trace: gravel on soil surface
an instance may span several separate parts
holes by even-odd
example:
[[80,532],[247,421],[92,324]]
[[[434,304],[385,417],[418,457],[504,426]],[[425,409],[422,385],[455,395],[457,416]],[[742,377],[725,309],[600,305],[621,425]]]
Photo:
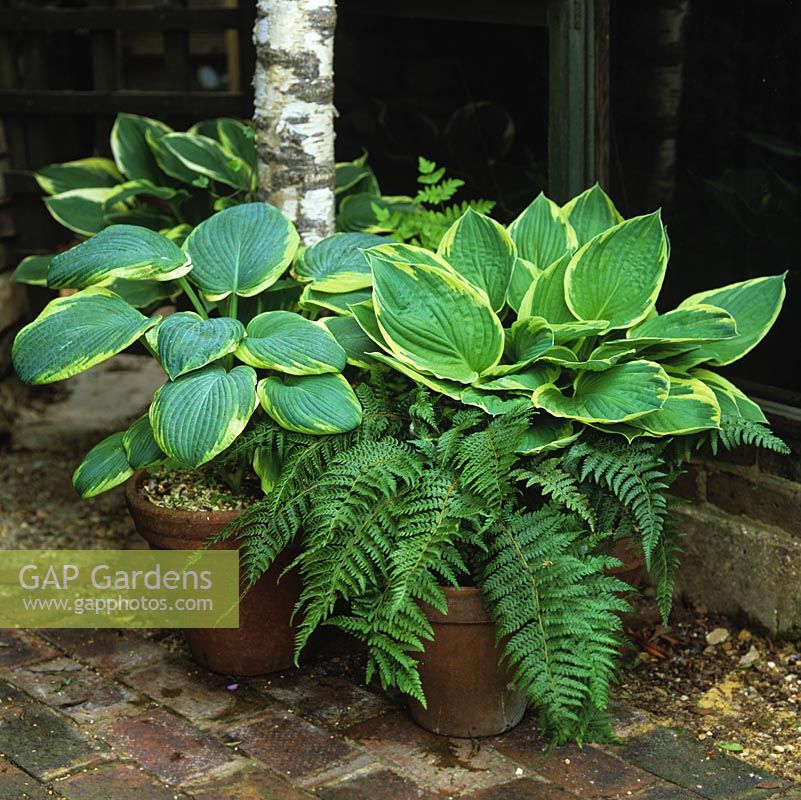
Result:
[[710,754],[723,749],[779,776],[797,781],[801,779],[801,647],[793,641],[777,641],[753,628],[736,624],[729,618],[708,613],[704,607],[677,605],[669,629],[664,630],[652,602],[639,602],[637,616],[627,621],[628,635],[640,652],[632,653],[616,695],[619,700],[650,712],[657,722],[685,730],[709,746]]
[[239,493],[233,494],[231,488],[221,480],[207,471],[174,470],[172,471],[155,469],[148,472],[148,477],[142,485],[142,493],[150,502],[162,507],[195,511],[228,511],[244,509],[256,502],[262,496],[258,482],[253,477],[245,480]]

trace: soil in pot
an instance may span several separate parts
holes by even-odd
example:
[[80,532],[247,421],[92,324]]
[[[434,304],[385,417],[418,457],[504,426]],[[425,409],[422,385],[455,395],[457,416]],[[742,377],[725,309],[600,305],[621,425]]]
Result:
[[427,705],[425,709],[417,700],[410,701],[409,709],[412,719],[420,726],[435,733],[457,737],[474,737],[496,735],[511,729],[520,722],[527,706],[526,695],[511,684],[509,671],[505,664],[499,664],[501,650],[496,644],[496,629],[485,609],[478,587],[443,588],[448,604],[448,614],[444,615],[428,606],[426,612],[434,630],[434,640],[427,643],[419,662],[419,670]]
[[[239,611],[240,624],[238,629],[185,629],[184,634],[195,660],[203,667],[217,673],[243,676],[264,674],[290,668],[293,663],[294,628],[290,623],[290,616],[300,594],[300,578],[295,572],[279,577],[292,558],[291,552],[284,552],[241,601]],[[146,482],[150,479],[143,470],[135,474],[126,485],[126,500],[137,531],[153,549],[193,550],[202,548],[207,539],[215,535],[242,513],[242,509],[217,511],[194,511],[157,505],[147,497]],[[215,549],[238,549],[235,540],[217,544]]]

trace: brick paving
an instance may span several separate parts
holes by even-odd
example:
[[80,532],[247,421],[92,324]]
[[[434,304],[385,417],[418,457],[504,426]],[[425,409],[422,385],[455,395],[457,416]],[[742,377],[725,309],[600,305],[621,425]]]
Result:
[[413,725],[398,702],[353,683],[335,654],[301,670],[237,682],[203,671],[176,649],[173,638],[161,643],[133,631],[62,630],[34,632],[0,631],[0,800],[344,800],[429,800],[458,797],[467,800],[699,800],[801,800],[801,790],[678,732],[655,726],[641,710],[620,708],[614,711],[621,743],[613,746],[564,747],[548,752],[537,733],[535,716],[529,715],[518,728],[502,736],[475,741],[438,737]]

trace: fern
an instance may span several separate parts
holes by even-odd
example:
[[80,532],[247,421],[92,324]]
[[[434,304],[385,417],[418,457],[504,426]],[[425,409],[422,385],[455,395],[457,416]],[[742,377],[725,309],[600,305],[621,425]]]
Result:
[[[683,534],[675,524],[672,516],[668,516],[663,533],[656,548],[653,561],[653,574],[656,581],[656,600],[663,622],[667,627],[673,602],[674,584],[674,577],[679,564],[681,552],[680,541]],[[683,503],[682,499],[670,497],[668,501],[668,507],[674,507]]]
[[721,444],[727,451],[743,445],[760,447],[782,454],[789,454],[790,450],[786,443],[770,431],[766,425],[745,418],[728,415],[721,419],[720,429],[711,431],[709,441],[713,454],[716,455]]
[[[536,511],[504,520],[491,544],[480,578],[482,591],[498,630],[498,637],[505,641],[504,654],[514,672],[513,682],[527,692],[530,702],[539,709],[541,727],[556,745],[571,740],[582,742],[608,705],[609,686],[614,675],[617,651],[621,638],[621,622],[616,613],[629,607],[617,594],[628,589],[622,582],[606,574],[606,569],[619,563],[607,556],[582,553],[582,528],[577,517],[560,511],[550,504]],[[609,734],[608,725],[601,733]]]

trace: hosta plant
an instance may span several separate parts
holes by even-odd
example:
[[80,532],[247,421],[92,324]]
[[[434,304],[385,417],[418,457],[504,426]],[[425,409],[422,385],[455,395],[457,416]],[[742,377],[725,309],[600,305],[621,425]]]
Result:
[[[18,333],[13,346],[13,362],[21,380],[35,385],[68,379],[140,341],[164,369],[166,381],[155,393],[147,413],[127,430],[109,436],[88,453],[74,474],[74,484],[82,496],[90,497],[122,483],[137,469],[163,463],[195,469],[211,461],[234,442],[259,408],[287,430],[317,435],[350,430],[358,425],[362,414],[359,403],[343,373],[347,355],[327,328],[288,308],[286,288],[295,282],[284,276],[297,251],[300,239],[292,223],[273,207],[264,203],[247,203],[220,211],[197,226],[180,247],[170,238],[144,227],[122,224],[110,226],[79,245],[51,259],[46,279],[50,288],[72,287],[78,292],[51,301],[38,317]],[[146,316],[113,290],[116,281],[170,283],[185,294],[195,310],[165,316]],[[255,468],[269,482],[269,463],[260,458]]]

